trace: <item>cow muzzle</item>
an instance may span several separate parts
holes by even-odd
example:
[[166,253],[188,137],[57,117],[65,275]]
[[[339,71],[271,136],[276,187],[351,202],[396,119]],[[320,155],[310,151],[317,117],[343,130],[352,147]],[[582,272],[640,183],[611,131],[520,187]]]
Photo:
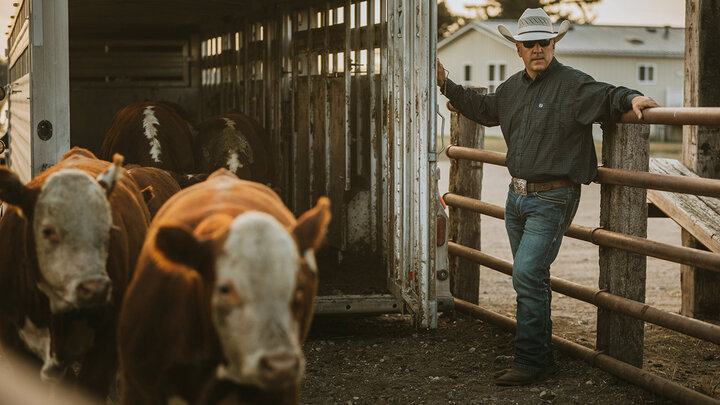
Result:
[[79,282],[75,287],[74,292],[75,304],[79,307],[89,307],[101,305],[108,303],[111,297],[111,282],[108,278],[102,277],[97,277]]
[[265,386],[283,388],[299,381],[301,370],[301,363],[298,357],[291,354],[282,353],[263,356],[259,361],[258,368],[260,380]]
[[52,359],[44,363],[40,373],[41,381],[46,382],[58,382],[62,380],[66,373],[68,368],[64,365]]

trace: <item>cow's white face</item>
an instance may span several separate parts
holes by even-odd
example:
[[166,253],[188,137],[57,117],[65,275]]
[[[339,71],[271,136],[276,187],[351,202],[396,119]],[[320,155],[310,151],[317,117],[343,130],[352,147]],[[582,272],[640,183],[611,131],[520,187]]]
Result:
[[216,260],[217,279],[212,300],[213,319],[227,363],[218,367],[217,376],[222,379],[228,379],[241,384],[249,384],[265,388],[278,388],[299,382],[304,371],[305,360],[298,340],[300,324],[291,311],[291,304],[295,296],[296,280],[300,259],[294,239],[273,217],[263,213],[251,212],[237,217],[232,224],[225,242]]
[[112,223],[111,208],[104,188],[87,173],[77,170],[63,170],[49,177],[42,189],[34,210],[33,229],[39,268],[42,277],[38,285],[41,291],[48,296],[52,313],[59,313],[73,309],[103,304],[109,302],[111,291],[111,283],[106,271],[110,233]]

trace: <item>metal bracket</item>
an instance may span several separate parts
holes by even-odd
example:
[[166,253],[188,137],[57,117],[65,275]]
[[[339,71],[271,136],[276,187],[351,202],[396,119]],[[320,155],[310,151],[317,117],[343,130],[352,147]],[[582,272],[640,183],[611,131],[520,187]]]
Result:
[[439,111],[439,106],[437,106],[438,112],[437,110],[437,115],[440,116],[441,120],[440,133],[441,143],[441,147],[440,151],[434,152],[429,152],[429,156],[428,160],[431,162],[436,162],[438,159],[438,155],[442,153],[445,149],[444,138],[444,134],[445,118]]
[[315,314],[322,314],[364,313],[365,314],[396,313],[402,310],[403,304],[392,295],[386,294],[372,294],[370,295],[346,295],[318,296],[315,300]]

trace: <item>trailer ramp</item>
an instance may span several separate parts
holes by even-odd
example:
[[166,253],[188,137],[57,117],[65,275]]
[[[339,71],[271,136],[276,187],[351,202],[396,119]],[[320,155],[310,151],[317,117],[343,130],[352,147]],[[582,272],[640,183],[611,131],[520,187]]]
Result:
[[[714,253],[720,253],[720,199],[717,198],[647,189],[647,199],[701,243]],[[676,159],[650,158],[649,172],[670,175],[692,177],[700,177]]]

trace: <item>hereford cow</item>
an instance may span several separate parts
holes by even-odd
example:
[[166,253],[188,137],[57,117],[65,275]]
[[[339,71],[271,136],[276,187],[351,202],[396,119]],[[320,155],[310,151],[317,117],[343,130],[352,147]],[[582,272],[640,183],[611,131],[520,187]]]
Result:
[[153,167],[145,167],[131,164],[124,167],[136,183],[143,194],[152,219],[156,214],[160,208],[171,196],[180,191],[181,187],[172,174],[164,170]]
[[274,192],[262,184],[240,180],[228,170],[220,169],[203,182],[183,190],[169,200],[153,220],[121,312],[118,333],[124,404],[164,404],[174,398],[190,403],[216,403],[233,395],[244,403],[257,402],[272,404],[297,403],[299,383],[304,371],[304,359],[301,346],[309,328],[317,286],[317,270],[314,253],[321,243],[330,219],[329,200],[322,197],[315,207],[296,220]]
[[106,133],[100,152],[100,158],[109,160],[114,153],[120,153],[125,157],[125,161],[143,166],[156,167],[180,174],[195,173],[196,171],[193,153],[193,136],[189,124],[166,102],[145,101],[132,104],[123,108],[115,114]]
[[0,199],[10,205],[0,221],[0,340],[1,347],[22,353],[28,358],[39,358],[42,364],[41,377],[45,380],[57,380],[64,376],[100,397],[106,397],[117,372],[116,326],[120,303],[137,260],[151,218],[136,183],[119,167],[123,159],[118,156],[113,164],[99,160],[87,150],[74,148],[56,165],[48,169],[24,185],[15,173],[4,167],[0,167]]
[[195,158],[199,171],[209,173],[221,168],[225,168],[236,174],[239,178],[259,182],[265,184],[272,182],[274,173],[267,135],[261,125],[249,116],[239,112],[231,112],[209,118],[199,126],[196,142]]

